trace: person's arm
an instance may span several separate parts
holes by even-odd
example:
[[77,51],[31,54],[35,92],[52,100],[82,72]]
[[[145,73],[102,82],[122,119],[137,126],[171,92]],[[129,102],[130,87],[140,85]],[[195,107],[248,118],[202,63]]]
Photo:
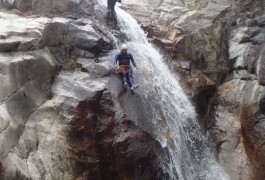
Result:
[[114,65],[117,65],[118,59],[118,55],[115,55],[114,61]]
[[119,60],[119,54],[117,54],[114,59],[114,66],[117,67],[118,65],[117,64]]
[[137,68],[136,63],[132,55],[133,54],[129,54],[130,59],[133,65]]

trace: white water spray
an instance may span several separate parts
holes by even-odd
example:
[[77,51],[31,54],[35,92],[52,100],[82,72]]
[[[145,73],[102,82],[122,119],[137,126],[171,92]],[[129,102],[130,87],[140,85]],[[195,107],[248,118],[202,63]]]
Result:
[[[134,19],[124,11],[117,7],[115,8],[118,16],[118,20],[121,32],[128,38],[127,43],[137,62],[138,67],[142,69],[141,73],[138,73],[136,80],[140,81],[140,87],[138,93],[143,104],[142,108],[145,115],[145,129],[157,139],[161,143],[162,147],[168,147],[170,154],[170,160],[167,166],[162,169],[169,174],[171,179],[206,180],[217,180],[215,179],[225,180],[230,179],[219,165],[210,154],[209,148],[206,145],[206,141],[201,132],[196,117],[194,108],[182,90],[177,77],[171,73],[163,59],[163,56],[149,43],[143,31]],[[102,6],[106,5],[106,0],[99,0]]]

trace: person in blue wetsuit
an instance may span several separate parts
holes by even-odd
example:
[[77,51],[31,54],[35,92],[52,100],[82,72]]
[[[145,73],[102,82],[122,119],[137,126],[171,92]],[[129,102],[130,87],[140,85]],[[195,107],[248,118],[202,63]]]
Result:
[[132,63],[137,70],[138,68],[136,65],[136,63],[132,55],[133,54],[131,54],[127,52],[128,48],[129,47],[125,44],[124,43],[121,47],[121,52],[115,56],[114,65],[118,70],[118,71],[121,76],[123,80],[124,87],[126,88],[130,87],[131,90],[133,90],[138,87],[138,85],[134,85],[133,77],[132,73],[132,69],[130,65],[130,62],[132,62]]

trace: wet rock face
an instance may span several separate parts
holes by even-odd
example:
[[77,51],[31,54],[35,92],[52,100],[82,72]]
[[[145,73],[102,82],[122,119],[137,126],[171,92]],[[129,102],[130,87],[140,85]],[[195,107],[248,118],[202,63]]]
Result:
[[[1,36],[0,45],[1,58],[0,63],[0,78],[2,83],[1,87],[0,100],[0,150],[1,154],[0,158],[1,164],[1,179],[14,179],[18,178],[25,179],[29,173],[25,168],[31,165],[21,159],[26,159],[36,145],[35,129],[31,129],[31,131],[25,131],[27,125],[30,120],[34,122],[34,117],[32,120],[32,114],[44,103],[48,100],[48,95],[49,89],[55,77],[57,70],[56,63],[51,55],[50,56],[49,50],[42,45],[41,32],[44,27],[44,24],[49,21],[47,18],[28,19],[5,13],[1,13],[1,17],[2,27],[0,32]],[[28,138],[20,138],[25,133]],[[28,25],[24,25],[30,20],[32,22]],[[16,172],[21,172],[16,178]],[[32,142],[31,147],[29,142]]]
[[[1,153],[0,160],[6,170],[7,167],[4,161],[8,156],[10,152],[17,143],[25,127],[26,122],[33,112],[42,104],[46,101],[48,97],[47,94],[54,77],[57,70],[56,64],[49,52],[47,48],[42,47],[39,32],[43,27],[43,23],[48,19],[42,18],[43,22],[39,22],[40,19],[35,19],[26,31],[26,25],[20,28],[16,28],[28,20],[25,18],[21,18],[20,23],[17,16],[4,13],[1,13],[3,26],[0,33],[2,38],[0,41],[1,46],[0,77],[2,83],[0,97],[0,120],[1,124],[0,131],[0,151]],[[15,23],[18,19],[18,23],[15,25],[8,20],[14,18]],[[1,172],[3,177],[5,173]]]
[[[224,31],[229,32],[229,37],[225,35],[228,46],[227,51],[228,57],[223,59],[229,64],[220,64],[217,60],[212,62],[218,64],[221,68],[229,70],[227,79],[221,86],[217,87],[217,98],[208,107],[213,109],[209,111],[212,115],[206,115],[205,120],[209,130],[212,133],[216,151],[216,156],[229,174],[232,179],[263,179],[264,175],[262,169],[264,165],[264,148],[261,142],[264,141],[264,127],[262,122],[264,118],[262,112],[261,104],[264,95],[263,78],[263,69],[264,50],[263,45],[264,41],[263,34],[263,17],[264,7],[261,2],[248,2],[239,1],[228,14],[231,18],[233,23]],[[223,46],[226,43],[217,43],[218,49],[227,48]],[[223,76],[220,72],[215,75]],[[217,42],[212,39],[211,44]],[[219,24],[217,18],[215,23]],[[206,67],[208,66],[206,62]]]
[[[261,2],[243,2],[239,2],[235,10],[237,17],[234,19],[235,23],[231,32],[229,43],[229,57],[232,80],[227,82],[219,88],[218,103],[215,113],[222,117],[215,116],[216,121],[214,128],[220,129],[218,135],[220,146],[220,154],[222,155],[223,163],[229,167],[229,163],[226,163],[225,159],[237,158],[231,162],[233,162],[231,169],[242,167],[244,167],[245,171],[241,173],[246,174],[246,177],[256,179],[263,179],[265,174],[261,170],[264,166],[264,147],[262,143],[264,140],[264,126],[262,122],[264,118],[262,104],[264,96],[263,71],[264,67],[262,59],[264,59],[264,50],[263,43],[264,43],[262,23],[263,21],[264,7]],[[239,179],[241,175],[239,175],[228,168],[227,169],[234,178]],[[224,128],[226,123],[233,124],[230,128]]]
[[[80,136],[80,131],[84,124],[79,123],[78,118],[84,116],[84,113],[88,112],[93,115],[95,114],[95,109],[97,106],[105,87],[106,80],[96,81],[91,80],[85,73],[63,73],[58,77],[57,77],[51,91],[53,98],[47,101],[39,107],[33,112],[25,123],[25,127],[21,133],[19,140],[13,146],[3,161],[5,168],[5,179],[40,179],[45,176],[48,179],[74,179],[79,169],[74,152],[78,150],[69,145],[69,137],[78,137],[79,140],[86,140],[84,136]],[[70,125],[76,123],[80,126],[77,130]],[[93,121],[88,124],[91,129],[93,129]],[[79,158],[85,161],[83,158],[83,154],[81,153]],[[81,80],[84,80],[88,83],[84,85]],[[93,163],[93,159],[90,159],[89,163]],[[86,118],[86,123],[90,122]],[[92,108],[88,107],[95,106]],[[93,116],[88,118],[93,118]]]
[[[1,6],[17,9],[26,13],[30,12],[42,15],[51,12],[55,14],[64,11],[68,13],[67,17],[55,17],[51,18],[34,16],[28,17],[15,15],[8,11],[0,12],[0,17],[2,25],[0,29],[0,79],[2,83],[0,87],[0,179],[65,179],[135,179],[169,179],[168,175],[164,173],[161,167],[161,159],[167,158],[167,150],[162,148],[160,143],[130,120],[125,118],[118,96],[122,95],[119,79],[113,84],[114,89],[109,87],[111,75],[111,67],[113,52],[107,55],[108,51],[113,48],[113,38],[106,27],[94,24],[92,19],[87,16],[91,13],[94,5],[93,1],[49,1],[17,1],[1,1]],[[70,60],[74,61],[76,67],[75,71],[70,71]],[[81,14],[69,13],[70,9],[74,12],[78,12]],[[100,15],[99,21],[103,20]],[[55,6],[57,11],[53,11]],[[83,13],[84,8],[87,12]]]
[[240,99],[246,95],[242,91],[246,85],[245,81],[233,80],[223,85],[218,88],[218,97],[215,108],[214,113],[214,119],[213,117],[210,126],[209,124],[211,135],[212,133],[216,151],[217,149],[216,155],[221,164],[223,164],[226,170],[229,174],[232,179],[239,179],[243,177],[250,180],[251,174],[251,165],[244,146],[244,142],[241,135],[241,121],[239,115],[241,110],[240,103],[241,105]]
[[[264,171],[261,170],[264,166],[264,133],[264,81],[264,2],[260,1],[228,1],[224,0],[216,2],[210,0],[200,1],[182,1],[162,0],[159,7],[153,7],[156,9],[152,13],[152,22],[150,22],[141,15],[135,14],[139,21],[144,22],[143,29],[149,33],[147,36],[173,60],[169,62],[171,68],[178,72],[181,76],[185,89],[195,103],[197,109],[204,127],[209,131],[212,136],[213,148],[216,153],[216,157],[225,168],[232,179],[265,179]],[[182,64],[190,64],[188,67]],[[200,78],[201,75],[206,78]]]
[[[0,31],[1,35],[0,36],[0,52],[24,51],[28,51],[33,50],[44,48],[42,41],[42,31],[46,23],[47,23],[51,20],[47,18],[23,18],[13,14],[4,13],[0,12],[1,22],[3,26]],[[32,22],[27,25],[25,24],[30,21]]]
[[80,50],[87,51],[96,55],[97,55],[105,49],[106,50],[111,45],[111,41],[106,37],[104,35],[97,32],[95,30],[92,26],[92,21],[84,22],[82,22],[82,25],[78,25],[78,20],[75,25],[74,23],[70,23],[71,21],[67,19],[63,19],[63,22],[60,22],[60,20],[47,24],[45,28],[42,36],[44,43],[44,45],[51,47],[62,47],[68,50],[68,55],[75,52],[69,52],[77,49]]
[[1,0],[1,7],[7,8],[10,9],[16,9],[23,12],[30,11],[34,13],[35,14],[44,14],[46,15],[50,13],[54,13],[56,14],[73,10],[80,5],[81,1],[82,0],[59,0],[55,1],[49,0],[44,1],[40,0]]
[[[169,66],[176,71],[181,70],[181,74],[184,74],[183,78],[187,79],[188,82],[196,79],[201,73],[216,84],[220,84],[226,77],[228,62],[228,53],[227,44],[229,32],[228,29],[230,23],[229,19],[230,17],[229,12],[231,5],[230,1],[224,0],[216,2],[210,1],[174,1],[167,0],[163,1],[160,1],[159,7],[150,5],[154,9],[151,13],[147,11],[150,15],[152,20],[147,17],[143,18],[135,12],[137,18],[139,16],[138,20],[144,23],[143,29],[147,32],[151,42],[152,42],[162,50],[167,58],[171,59],[169,62]],[[190,64],[189,69],[179,66],[182,62]],[[194,91],[189,94],[198,94]],[[196,87],[192,87],[192,89],[196,89]]]
[[[264,42],[264,30],[263,26],[264,20],[264,15],[261,11],[263,9],[258,7],[262,5],[258,3],[251,4],[241,3],[246,5],[240,8],[243,8],[239,10],[239,15],[235,21],[234,28],[231,34],[231,39],[229,42],[229,59],[231,63],[230,68],[236,70],[235,72],[238,74],[236,78],[240,77],[245,79],[252,80],[257,79],[260,84],[264,85],[263,79],[264,67],[262,59],[264,56],[264,49],[262,45]],[[247,7],[251,10],[246,10]]]
[[263,179],[264,175],[260,168],[264,168],[264,146],[262,142],[264,141],[264,126],[263,121],[264,117],[262,105],[264,97],[264,86],[259,85],[257,80],[253,81],[247,81],[238,79],[234,79],[226,83],[218,88],[218,98],[216,103],[214,119],[213,125],[209,131],[214,134],[216,146],[218,150],[217,154],[220,161],[225,167],[231,178],[238,179],[242,178],[242,176],[247,179]]
[[[161,158],[166,158],[166,150],[161,147],[160,143],[152,138],[150,134],[147,133],[138,127],[130,121],[123,119],[113,122],[108,125],[108,130],[105,122],[102,128],[101,121],[100,126],[101,131],[98,135],[99,141],[106,142],[98,144],[98,149],[102,156],[102,160],[100,166],[101,170],[105,173],[101,175],[103,179],[133,179],[136,177],[140,179],[168,179],[169,175],[164,173],[161,167]],[[112,136],[112,140],[110,142],[109,134],[113,135]]]
[[[193,74],[197,74],[196,71],[197,70],[201,71],[217,84],[221,82],[225,77],[227,62],[227,51],[225,42],[227,38],[226,29],[226,17],[225,15],[230,6],[229,1],[218,1],[216,4],[210,1],[201,6],[195,3],[193,8],[188,6],[188,5],[177,10],[170,12],[171,13],[176,14],[177,18],[171,16],[167,17],[169,24],[167,25],[173,29],[168,36],[172,40],[174,45],[171,51],[172,57],[178,61],[187,61],[191,62],[191,70]],[[167,21],[163,21],[164,18],[163,13],[160,13],[159,18],[162,24]]]

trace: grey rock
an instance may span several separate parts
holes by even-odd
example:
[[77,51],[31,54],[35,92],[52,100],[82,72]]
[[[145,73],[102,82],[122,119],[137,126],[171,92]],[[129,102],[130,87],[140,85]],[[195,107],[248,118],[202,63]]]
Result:
[[74,9],[81,3],[81,0],[59,0],[55,1],[49,0],[44,1],[42,0],[1,0],[3,1],[2,6],[3,6],[10,9],[13,8],[15,8],[21,11],[29,11],[29,10],[35,14],[44,14],[57,13],[61,13],[73,10]]
[[[108,63],[109,57],[104,58],[100,61],[91,60],[91,64],[84,64],[90,73],[85,73],[78,71],[61,71],[60,75],[56,74],[58,70],[55,59],[59,59],[63,62],[70,60],[65,57],[65,49],[80,51],[75,54],[77,59],[81,56],[93,58],[107,46],[111,46],[111,40],[105,35],[107,31],[93,26],[91,20],[86,21],[82,19],[77,21],[67,18],[38,18],[34,16],[24,17],[4,13],[0,13],[1,22],[5,25],[0,30],[1,55],[0,60],[0,80],[4,86],[0,86],[0,179],[60,179],[64,180],[77,179],[107,179],[108,175],[116,179],[116,168],[120,173],[120,177],[139,177],[141,172],[145,171],[143,176],[151,178],[163,174],[157,159],[161,159],[157,152],[164,151],[159,143],[150,135],[134,124],[129,120],[123,118],[115,120],[116,107],[113,103],[111,95],[106,89],[109,82],[110,67]],[[42,7],[43,9],[33,9],[42,15],[51,11],[55,13],[71,10],[81,13],[80,9],[87,10],[94,6],[88,7],[94,1],[89,1],[78,9],[74,7],[81,2],[77,1],[32,1],[32,7]],[[148,170],[144,169],[138,171],[141,164],[140,159],[144,159],[148,164]],[[115,139],[110,139],[114,121],[120,122],[115,127]],[[129,144],[121,132],[124,127],[128,133],[126,135],[130,140]],[[119,152],[120,149],[130,145],[130,151]],[[20,3],[21,10],[30,10],[29,5],[23,7]],[[115,87],[122,89],[118,78]],[[115,146],[115,154],[108,150]],[[114,159],[110,164],[107,157]],[[136,174],[130,173],[133,168]],[[153,169],[157,169],[157,173],[153,173]],[[140,154],[139,158],[132,158]],[[74,5],[68,6],[70,2]],[[140,145],[135,146],[135,142]],[[100,172],[104,169],[104,173]]]
[[259,57],[257,65],[258,69],[258,82],[262,85],[264,86],[265,84],[265,76],[264,78],[265,74],[265,60],[264,62],[265,54],[265,49],[264,47],[259,56]]
[[2,2],[3,6],[4,6],[10,9],[11,8],[14,6],[14,0],[2,0]]
[[[3,162],[8,157],[11,150],[19,141],[21,134],[23,134],[25,125],[29,117],[36,109],[38,107],[46,101],[48,96],[47,93],[53,78],[56,72],[56,66],[54,61],[46,49],[42,50],[37,50],[32,52],[22,53],[18,55],[16,53],[6,54],[1,59],[1,75],[4,75],[6,80],[1,82],[4,83],[1,90],[1,100],[1,120],[4,124],[1,124],[0,140],[1,148],[0,149],[1,153],[0,160]],[[19,168],[25,169],[22,164],[16,167],[7,166],[5,162],[4,165],[8,170],[5,170],[5,179],[13,177],[15,173],[9,176],[7,171],[11,168],[16,171]],[[17,154],[12,161],[6,161],[10,163],[17,160]],[[9,136],[9,140],[5,138]],[[13,58],[15,54],[16,58]],[[24,170],[22,176],[24,175]]]
[[255,18],[259,27],[264,27],[265,25],[265,15],[261,16],[259,16]]
[[105,47],[102,47],[111,43],[108,39],[109,38],[101,38],[105,36],[103,35],[102,35],[95,31],[91,25],[89,24],[82,24],[82,26],[79,26],[71,24],[69,20],[65,19],[59,19],[54,22],[47,24],[44,30],[43,35],[43,40],[45,44],[45,45],[53,47],[58,46],[64,46],[65,48],[74,49],[79,49],[92,52],[93,53],[99,53]]
[[[231,176],[232,179],[240,179],[240,174],[234,173],[239,171],[240,164],[244,164],[244,177],[250,177],[254,173],[254,177],[261,177],[262,172],[256,172],[255,169],[259,169],[262,165],[262,161],[255,165],[253,170],[251,162],[258,159],[263,160],[264,156],[263,154],[255,155],[256,152],[263,151],[264,148],[262,144],[264,136],[264,125],[263,123],[264,117],[262,109],[260,105],[256,106],[257,102],[261,102],[264,97],[264,86],[259,85],[257,81],[252,81],[232,80],[219,88],[219,104],[216,110],[216,126],[223,133],[219,133],[219,142],[225,142],[228,146],[230,143],[230,147],[220,149],[221,158],[220,159],[226,166],[227,170]],[[233,139],[237,138],[237,143],[233,144]],[[238,170],[232,170],[236,167]],[[224,137],[220,134],[226,135]],[[230,159],[235,158],[237,159]]]
[[90,50],[91,52],[96,53],[100,52],[102,48],[102,40],[100,36],[96,34],[92,35],[88,35],[87,33],[75,33],[75,35],[71,37],[73,42],[75,42],[75,46],[80,49],[86,50]]
[[231,178],[232,179],[240,179],[240,174],[244,174],[244,177],[247,178],[251,176],[251,166],[248,158],[244,150],[244,143],[241,138],[241,126],[240,121],[237,120],[239,117],[233,113],[236,112],[239,114],[240,108],[240,100],[244,94],[243,90],[246,85],[246,82],[241,80],[233,80],[219,87],[218,92],[218,106],[216,107],[215,114],[216,123],[215,124],[211,131],[216,131],[217,137],[216,135],[217,142],[215,142],[217,146],[218,152],[218,159],[224,166]]
[[76,61],[81,65],[82,69],[82,71],[85,72],[89,73],[92,77],[97,77],[95,78],[104,77],[110,75],[111,71],[111,65],[109,61],[102,61],[96,62],[95,63],[96,59],[92,59],[80,58]]
[[[6,107],[1,107],[1,121],[3,122],[0,129],[7,129],[5,133],[1,133],[0,138],[1,147],[6,147],[1,149],[1,159],[4,159],[3,163],[5,167],[5,179],[26,179],[30,178],[35,179],[39,179],[44,176],[48,179],[73,179],[73,174],[76,170],[73,164],[72,154],[69,150],[68,142],[67,141],[69,124],[78,114],[77,110],[81,101],[89,101],[93,102],[98,95],[98,92],[103,92],[106,87],[107,79],[102,79],[97,81],[93,80],[85,73],[77,72],[73,74],[66,72],[57,77],[51,91],[53,95],[52,99],[42,104],[41,94],[38,94],[39,91],[31,91],[24,89],[23,93],[27,93],[24,98],[16,99],[21,95],[18,92],[14,98],[10,98]],[[17,122],[13,118],[25,120],[16,125],[16,129],[10,127],[11,124],[7,122],[11,121]],[[35,106],[31,103],[38,102],[41,106],[34,110],[30,106]],[[10,133],[14,134],[8,139],[11,141],[4,141],[3,137]],[[21,103],[15,103],[18,99]],[[20,110],[15,112],[15,109]],[[31,95],[27,94],[31,92]]]
[[[152,18],[151,22],[139,15],[138,19],[151,27],[152,38],[156,38],[160,46],[164,50],[171,46],[162,39],[169,39],[173,41],[174,47],[165,54],[171,54],[174,63],[170,62],[169,66],[174,67],[177,62],[188,61],[191,65],[190,73],[185,72],[184,79],[191,77],[199,70],[206,74],[217,86],[217,93],[212,95],[212,101],[206,108],[199,105],[198,109],[208,110],[209,112],[202,118],[205,122],[207,129],[212,136],[216,157],[226,170],[232,179],[264,179],[265,175],[263,170],[265,162],[264,153],[264,119],[264,53],[264,2],[260,1],[229,1],[225,0],[219,1],[206,0],[200,1],[183,1],[161,0],[158,8],[147,0],[150,7],[146,9],[146,14],[150,13]],[[205,84],[202,89],[208,88]],[[191,89],[196,87],[194,84]],[[137,17],[137,13],[133,14]],[[180,33],[173,32],[179,31]]]
[[45,45],[53,47],[54,46],[56,46],[63,45],[66,40],[67,36],[67,25],[63,23],[57,22],[53,22],[49,24],[47,24],[45,28],[42,37],[43,35],[43,40]]
[[[53,96],[65,96],[77,99],[77,100],[82,101],[88,98],[90,98],[94,97],[95,93],[96,93],[105,89],[106,87],[106,80],[100,80],[96,81],[92,80],[90,76],[85,73],[80,72],[76,72],[72,75],[71,73],[66,73],[61,75],[57,78],[53,87],[51,91],[52,91]],[[86,82],[85,83],[85,84],[82,83]]]
[[[0,80],[3,84],[0,89],[0,178],[11,179],[100,179],[100,168],[117,175],[110,170],[120,167],[132,169],[133,160],[127,161],[127,155],[133,155],[132,152],[120,154],[119,149],[131,146],[124,142],[117,144],[108,135],[114,132],[116,140],[124,139],[119,133],[119,127],[125,127],[131,142],[135,142],[134,131],[127,131],[127,127],[137,127],[120,119],[120,124],[113,128],[114,109],[111,98],[105,90],[109,82],[110,66],[107,61],[94,62],[94,58],[107,46],[111,46],[112,41],[103,27],[95,28],[92,22],[79,19],[80,14],[93,15],[102,20],[104,16],[104,8],[94,12],[93,8],[95,1],[76,1],[72,0],[62,1],[43,1],[39,0],[31,1],[16,0],[16,3],[9,1],[3,1],[8,8],[15,7],[22,11],[33,10],[33,14],[54,14],[72,11],[78,14],[67,16],[72,18],[25,18],[0,12],[1,22],[4,26],[0,30],[0,51],[5,52],[0,55]],[[265,132],[264,117],[264,75],[264,19],[263,10],[258,10],[259,2],[246,3],[240,0],[232,8],[229,0],[216,1],[210,0],[197,1],[193,0],[182,1],[164,0],[147,1],[142,2],[138,9],[142,6],[141,18],[147,17],[151,14],[154,22],[159,24],[153,32],[153,36],[159,35],[161,46],[165,45],[169,47],[175,59],[181,62],[187,62],[188,66],[182,65],[192,73],[196,68],[208,75],[218,87],[216,98],[208,101],[213,108],[203,107],[205,113],[212,109],[210,118],[211,124],[206,125],[214,140],[213,142],[217,157],[232,179],[262,179],[265,159],[264,154],[265,150],[264,145]],[[77,57],[77,61],[87,73],[77,72],[62,72],[56,79],[50,91],[49,89],[57,69],[51,53],[61,63],[65,62],[64,48],[71,50]],[[104,159],[114,157],[107,153],[112,147],[123,160],[111,163],[118,166],[102,166],[106,161],[98,158],[97,153],[102,153]],[[117,96],[122,93],[122,88],[118,91],[119,80],[114,85]],[[153,142],[149,136],[141,131],[142,137],[148,137],[148,142]],[[124,171],[120,177],[128,177]],[[151,156],[160,159],[151,152]],[[123,163],[127,166],[120,166],[119,162]],[[95,134],[98,127],[100,134]],[[43,47],[49,45],[49,50]],[[88,171],[85,167],[92,167]]]
[[27,10],[32,9],[32,4],[34,0],[15,0],[14,5],[15,3],[15,6],[18,10],[23,11]]
[[[44,83],[43,85],[50,79],[51,79],[56,70],[55,63],[53,59],[50,55],[47,49],[39,50],[30,52],[18,53],[20,54],[14,53],[9,53],[1,54],[1,62],[0,60],[1,68],[1,74],[0,78],[3,83],[3,86],[1,86],[0,102],[5,100],[14,93],[24,86],[23,85],[27,83],[29,84],[33,83],[34,84],[38,82],[40,83]],[[42,86],[38,87],[42,89]]]
[[[27,18],[12,14],[2,13],[0,11],[0,15],[2,26],[0,33],[1,38],[0,39],[0,52],[21,51],[26,51],[39,49],[44,47],[42,41],[42,36],[41,34],[44,27],[46,23],[50,21],[49,19],[44,17],[36,18]],[[31,24],[27,25],[28,21],[31,21]]]
[[81,49],[76,49],[76,51],[75,51],[77,56],[85,58],[91,58],[89,59],[94,58],[95,58],[95,54],[92,53],[88,51]]

